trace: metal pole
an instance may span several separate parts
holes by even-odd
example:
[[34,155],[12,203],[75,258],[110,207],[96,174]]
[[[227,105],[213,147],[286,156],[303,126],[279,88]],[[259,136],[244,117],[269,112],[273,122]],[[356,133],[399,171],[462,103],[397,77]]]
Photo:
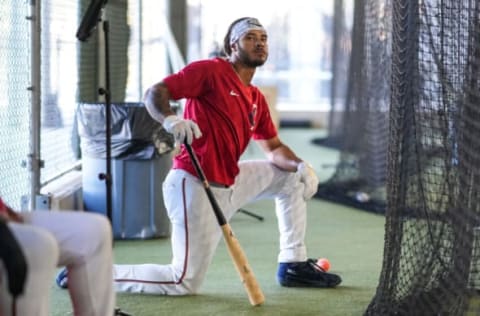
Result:
[[113,226],[112,214],[113,208],[112,175],[111,141],[111,104],[110,81],[110,74],[109,43],[109,23],[105,16],[105,12],[102,8],[103,31],[104,37],[104,54],[105,84],[105,88],[100,88],[99,93],[105,97],[106,115],[105,114],[106,123],[106,172],[99,175],[100,179],[105,181],[106,189],[106,214]]
[[139,64],[138,68],[139,72],[138,71],[138,76],[139,98],[142,98],[143,96],[144,91],[142,77],[143,79],[143,21],[142,17],[143,13],[143,0],[139,0],[139,6],[137,14],[138,20],[137,20],[139,28],[138,34],[139,38],[139,41],[140,45],[138,45],[138,60]]
[[31,144],[27,162],[27,166],[31,172],[30,209],[36,209],[36,204],[35,197],[40,191],[40,168],[44,166],[40,158],[40,137],[41,115],[41,1],[31,0],[30,4],[31,8],[31,15],[27,17],[31,22],[31,85],[27,88],[31,93],[31,115],[30,119],[31,133]]

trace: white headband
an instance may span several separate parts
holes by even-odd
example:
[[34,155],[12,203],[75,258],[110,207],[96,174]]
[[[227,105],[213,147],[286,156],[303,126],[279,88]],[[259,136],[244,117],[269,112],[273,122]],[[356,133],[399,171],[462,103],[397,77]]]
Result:
[[230,37],[230,44],[234,43],[235,42],[242,36],[246,33],[251,30],[255,30],[266,31],[265,29],[256,18],[248,18],[243,20],[242,20],[234,25],[231,30]]

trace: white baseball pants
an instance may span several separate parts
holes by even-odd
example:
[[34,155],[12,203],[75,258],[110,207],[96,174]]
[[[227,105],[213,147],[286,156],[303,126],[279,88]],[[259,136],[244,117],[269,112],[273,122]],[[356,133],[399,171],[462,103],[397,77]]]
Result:
[[[112,276],[112,235],[110,223],[106,217],[93,213],[86,213],[78,211],[36,211],[22,214],[25,220],[23,224],[9,223],[9,226],[22,247],[27,260],[28,270],[25,291],[17,300],[16,307],[17,315],[29,315],[46,316],[50,315],[50,292],[58,266],[68,266],[68,286],[75,316],[105,316],[112,315],[115,307],[115,295],[113,291]],[[12,316],[11,305],[12,299],[8,292],[6,271],[0,260],[0,315]]]
[[[115,289],[120,292],[131,292],[170,295],[184,295],[197,293],[202,283],[221,237],[221,231],[202,183],[198,178],[182,170],[171,170],[167,176],[163,185],[165,204],[172,226],[171,242],[173,255],[172,262],[166,265],[154,264],[114,265]],[[240,171],[233,186],[226,188],[210,186],[228,222],[236,211],[251,202],[261,199],[275,199],[280,238],[279,242],[280,248],[278,258],[278,262],[306,261],[306,248],[304,242],[306,223],[306,202],[302,196],[304,185],[295,173],[282,171],[265,160],[249,160],[239,162]]]

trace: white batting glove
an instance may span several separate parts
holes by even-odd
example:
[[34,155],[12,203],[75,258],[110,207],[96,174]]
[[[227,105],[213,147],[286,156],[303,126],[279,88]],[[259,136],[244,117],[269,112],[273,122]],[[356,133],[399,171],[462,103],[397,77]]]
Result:
[[318,188],[319,180],[313,168],[308,162],[302,162],[298,165],[296,173],[300,176],[300,180],[305,186],[303,196],[305,200],[311,199],[316,192],[317,192]]
[[194,121],[190,120],[182,119],[175,115],[170,115],[165,118],[163,122],[163,126],[167,132],[173,134],[175,141],[182,144],[185,142],[188,144],[192,144],[194,138],[196,139],[201,137],[202,134],[198,126]]

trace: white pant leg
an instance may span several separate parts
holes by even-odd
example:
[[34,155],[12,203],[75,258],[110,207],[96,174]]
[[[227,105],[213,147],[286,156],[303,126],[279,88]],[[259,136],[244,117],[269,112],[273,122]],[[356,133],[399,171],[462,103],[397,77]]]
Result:
[[[171,264],[164,265],[154,264],[126,265],[114,265],[115,286],[117,291],[171,295],[181,295],[197,293],[205,275],[221,236],[221,231],[201,182],[191,175],[181,170],[171,170],[164,182],[164,195],[166,207],[172,226],[172,246],[173,258]],[[276,211],[280,233],[280,252],[278,258],[279,262],[305,261],[306,257],[306,248],[304,244],[306,221],[306,203],[302,195],[304,187],[296,173],[282,171],[265,160],[240,162],[240,172],[231,188],[224,189],[211,187],[219,205],[228,221],[238,209],[255,200],[271,198],[276,200]]]
[[304,241],[305,237],[307,216],[306,211],[306,202],[303,197],[304,185],[297,174],[281,170],[266,160],[246,160],[239,163],[240,171],[236,178],[231,199],[231,208],[226,208],[228,219],[237,210],[254,201],[264,199],[274,199],[275,201],[279,232],[280,235],[279,240],[280,249],[278,257],[278,262],[288,262],[303,261],[307,259],[306,248]]
[[[171,243],[173,256],[170,264],[157,264],[114,265],[115,286],[117,291],[170,295],[184,295],[197,293],[203,281],[221,236],[221,231],[214,215],[202,184],[198,179],[181,170],[171,170],[167,176],[163,185],[166,209],[172,225]],[[228,195],[229,190],[225,189]]]
[[[54,276],[59,255],[58,246],[53,236],[46,230],[26,224],[9,223],[9,226],[22,248],[27,262],[27,276],[24,293],[17,298],[16,307],[17,315],[29,315],[46,316],[50,315],[50,294],[52,282]],[[11,309],[12,299],[8,291],[7,276],[3,263],[0,260],[0,315],[10,316],[12,313]]]
[[[60,254],[58,262],[59,266],[66,266],[68,270],[68,285],[75,316],[100,316],[111,315],[115,307],[115,298],[113,290],[112,271],[113,262],[112,239],[112,233],[110,224],[107,218],[100,214],[75,211],[36,211],[25,214],[25,221],[35,226],[41,227],[49,231],[54,237],[58,244]],[[47,283],[51,285],[51,278]]]

